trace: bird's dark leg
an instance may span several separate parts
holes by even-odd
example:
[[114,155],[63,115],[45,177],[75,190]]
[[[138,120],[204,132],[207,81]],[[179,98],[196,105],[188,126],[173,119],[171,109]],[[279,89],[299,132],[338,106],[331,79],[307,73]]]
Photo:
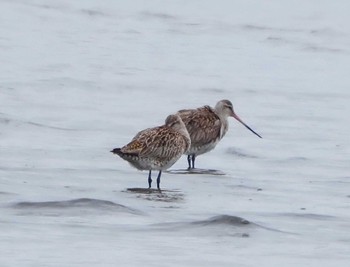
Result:
[[188,169],[191,169],[191,155],[188,155],[187,159],[188,161]]
[[159,191],[160,189],[160,180],[162,172],[160,169],[157,179],[157,187]]
[[192,154],[192,169],[196,168],[195,167],[195,158],[196,158],[195,154]]
[[151,174],[151,170],[149,170],[149,174],[148,178],[149,190],[151,187],[152,181]]

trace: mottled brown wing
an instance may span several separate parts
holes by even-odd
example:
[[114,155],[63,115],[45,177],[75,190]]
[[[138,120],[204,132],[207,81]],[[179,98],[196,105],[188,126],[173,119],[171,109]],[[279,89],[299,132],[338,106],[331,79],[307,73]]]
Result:
[[139,155],[143,149],[147,146],[148,139],[149,139],[162,127],[153,127],[155,128],[150,128],[143,130],[136,134],[132,141],[123,147],[122,147],[121,151],[124,153],[134,154]]
[[187,110],[180,110],[179,113],[181,118],[185,124],[191,138],[191,146],[195,146],[207,144],[211,142],[216,139],[220,135],[221,125],[219,118],[209,106],[205,106],[197,109]]
[[146,138],[144,147],[140,153],[140,156],[155,158],[160,159],[170,159],[184,152],[184,144],[185,142],[183,137],[172,129],[165,126],[161,126],[158,131],[152,132],[152,134]]

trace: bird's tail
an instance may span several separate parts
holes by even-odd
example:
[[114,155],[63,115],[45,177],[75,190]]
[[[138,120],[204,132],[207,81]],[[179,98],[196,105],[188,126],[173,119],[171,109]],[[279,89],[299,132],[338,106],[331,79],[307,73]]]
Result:
[[[116,154],[123,159],[128,161],[129,162],[137,162],[138,160],[138,155],[134,153],[127,153],[123,152],[121,148],[114,148],[114,149],[109,152],[113,152],[111,153]],[[138,168],[137,165],[136,168]]]
[[114,154],[121,155],[122,154],[121,149],[122,148],[115,148],[109,152],[112,152]]

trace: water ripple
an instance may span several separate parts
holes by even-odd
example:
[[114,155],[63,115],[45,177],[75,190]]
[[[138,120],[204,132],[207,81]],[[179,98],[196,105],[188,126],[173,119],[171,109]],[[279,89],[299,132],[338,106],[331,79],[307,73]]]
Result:
[[43,210],[61,210],[82,209],[86,210],[88,209],[92,211],[94,210],[103,211],[108,211],[125,212],[135,214],[139,214],[140,212],[136,210],[131,208],[111,201],[98,199],[86,198],[80,198],[76,199],[59,201],[54,201],[32,202],[19,202],[11,206],[14,208],[19,209],[24,211]]

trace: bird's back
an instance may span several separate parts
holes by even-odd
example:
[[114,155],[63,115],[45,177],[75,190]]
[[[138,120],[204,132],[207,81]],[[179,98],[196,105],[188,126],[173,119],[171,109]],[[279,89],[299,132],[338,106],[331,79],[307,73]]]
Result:
[[204,106],[196,109],[190,109],[177,111],[185,124],[191,138],[191,147],[187,154],[195,153],[200,154],[204,153],[213,149],[225,133],[225,129],[223,129],[223,124],[219,117],[212,108],[208,106]]

